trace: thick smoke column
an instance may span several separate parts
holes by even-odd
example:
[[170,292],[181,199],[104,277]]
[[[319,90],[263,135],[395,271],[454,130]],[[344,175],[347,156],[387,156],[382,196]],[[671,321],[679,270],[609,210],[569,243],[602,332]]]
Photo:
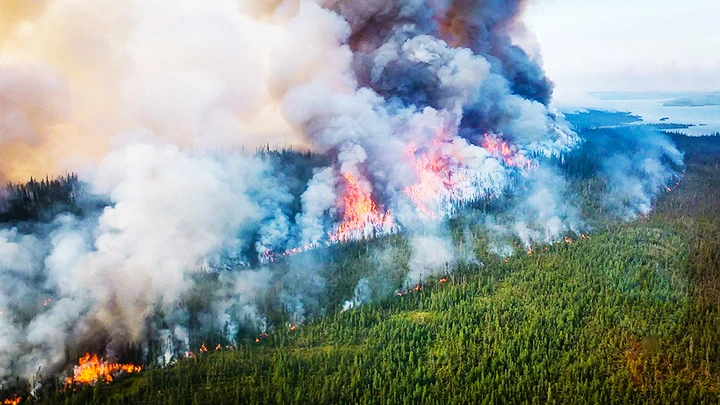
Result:
[[[432,223],[452,214],[453,205],[502,194],[515,175],[530,178],[540,172],[541,160],[531,158],[536,156],[548,158],[569,151],[577,142],[577,138],[547,106],[552,86],[536,63],[520,48],[514,45],[510,32],[523,32],[518,19],[522,4],[510,2],[429,2],[409,1],[357,3],[341,1],[326,5],[343,19],[309,2],[300,2],[289,24],[304,32],[324,21],[323,31],[338,44],[328,50],[325,59],[331,62],[318,72],[292,75],[301,78],[282,98],[286,116],[295,125],[301,127],[310,144],[317,150],[337,152],[336,175],[319,174],[327,179],[324,187],[318,186],[321,177],[316,177],[307,193],[332,188],[345,173],[370,180],[366,190],[394,214],[399,223],[415,241],[413,246],[425,246],[429,234],[444,240],[442,226]],[[413,259],[410,280],[417,282],[420,274],[429,275],[447,268],[441,263],[423,263],[420,253]],[[568,224],[553,223],[552,231],[544,233],[537,241],[546,241],[571,228]],[[318,205],[308,205],[303,221],[316,224],[324,217],[310,214]],[[290,3],[281,3],[274,12],[285,12]],[[336,67],[328,73],[327,66]]]
[[[456,251],[445,219],[457,214],[460,207],[505,196],[512,189],[517,200],[504,219],[482,219],[526,244],[550,242],[583,225],[554,163],[581,142],[550,105],[552,88],[539,63],[517,43],[527,43],[521,17],[523,1],[420,0],[366,1],[337,0],[233,1],[52,0],[29,2],[11,0],[0,13],[0,178],[18,181],[68,170],[78,171],[83,181],[82,198],[102,207],[78,216],[64,214],[47,223],[12,224],[0,233],[0,380],[17,374],[30,380],[40,365],[49,375],[65,365],[65,347],[115,349],[129,342],[145,343],[149,338],[167,342],[164,361],[188,347],[191,324],[207,330],[219,327],[232,340],[242,327],[268,328],[262,303],[275,298],[293,324],[321,311],[327,283],[309,257],[294,257],[282,271],[270,263],[287,254],[402,231],[409,240],[405,284],[416,284],[430,276],[450,271],[456,262],[475,259]],[[268,146],[301,148],[324,158],[315,162],[282,167],[255,149]],[[357,284],[349,308],[390,292],[381,273]],[[206,272],[214,275],[218,288],[202,296],[208,303],[197,317],[180,303],[200,293],[195,279]],[[627,162],[629,168],[650,173],[663,159],[651,156],[642,163]],[[377,269],[388,269],[386,254],[373,256]],[[623,181],[622,173],[607,171],[608,182]],[[650,202],[628,194],[629,203],[644,206]],[[652,179],[653,190],[668,179]]]

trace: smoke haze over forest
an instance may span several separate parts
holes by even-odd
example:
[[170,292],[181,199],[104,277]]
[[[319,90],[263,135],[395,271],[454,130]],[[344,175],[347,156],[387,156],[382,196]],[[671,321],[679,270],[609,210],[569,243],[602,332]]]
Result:
[[[525,1],[421,0],[367,1],[338,0],[212,1],[8,0],[0,13],[0,179],[17,183],[76,171],[70,198],[77,208],[32,221],[8,221],[0,233],[0,379],[18,376],[31,380],[40,366],[49,375],[67,365],[66,350],[106,349],[110,354],[133,342],[147,350],[149,341],[164,342],[162,357],[168,359],[187,350],[191,329],[222,331],[229,342],[245,328],[266,332],[268,306],[279,305],[294,326],[328,310],[323,304],[331,282],[315,266],[334,245],[402,234],[408,248],[401,284],[384,282],[392,247],[372,251],[375,278],[359,280],[346,304],[351,308],[449,271],[458,263],[482,261],[455,239],[447,222],[464,209],[502,201],[497,212],[478,212],[473,220],[495,235],[491,249],[503,256],[591,229],[567,168],[570,161],[600,179],[602,196],[597,203],[612,217],[627,221],[649,213],[656,197],[683,173],[683,156],[667,136],[657,131],[613,132],[605,139],[584,139],[552,104],[554,84],[543,69],[538,45],[524,22]],[[209,273],[218,286],[195,312],[185,303],[204,293],[196,279]],[[7,192],[32,200],[26,189],[9,187]]]

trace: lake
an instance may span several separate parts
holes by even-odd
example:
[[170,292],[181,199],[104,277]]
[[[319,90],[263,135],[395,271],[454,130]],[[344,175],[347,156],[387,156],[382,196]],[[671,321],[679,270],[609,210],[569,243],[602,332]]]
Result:
[[652,98],[635,98],[630,94],[625,96],[621,95],[610,95],[595,92],[592,109],[601,109],[617,111],[627,111],[643,117],[645,123],[659,123],[661,118],[669,118],[666,123],[695,124],[696,126],[686,129],[676,130],[692,136],[697,136],[720,132],[720,106],[686,107],[667,107],[662,104],[675,98],[671,95],[658,95]]

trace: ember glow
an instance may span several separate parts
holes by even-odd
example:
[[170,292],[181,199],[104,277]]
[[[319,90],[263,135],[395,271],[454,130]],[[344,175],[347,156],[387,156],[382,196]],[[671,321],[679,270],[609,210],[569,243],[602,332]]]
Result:
[[3,401],[3,405],[16,405],[20,404],[21,400],[20,396],[15,398],[10,398],[6,399]]
[[278,252],[271,250],[267,250],[260,255],[260,261],[265,264],[274,262],[284,257],[292,256],[298,254],[319,248],[326,247],[330,247],[332,241],[328,241],[324,243],[314,243],[305,245],[301,247],[297,247],[285,250],[286,251]]
[[330,240],[334,242],[341,242],[345,241],[367,239],[379,235],[389,234],[397,231],[397,225],[392,215],[389,211],[383,211],[378,209],[369,192],[364,191],[355,176],[350,173],[344,173],[343,177],[346,183],[345,192],[343,199],[344,205],[344,212],[343,219],[334,232],[330,234]]
[[259,335],[259,336],[255,338],[255,343],[259,343],[263,340],[269,337],[269,334],[266,332],[264,332]]
[[136,373],[141,371],[142,367],[130,364],[119,364],[99,359],[97,355],[91,355],[88,353],[79,359],[78,365],[74,366],[72,377],[67,377],[65,381],[66,385],[73,385],[88,384],[93,385],[100,381],[107,383],[112,382],[115,377],[126,374]]
[[667,186],[666,188],[668,192],[672,192],[677,189],[680,185],[680,183],[681,182],[677,181],[673,184],[675,185]]

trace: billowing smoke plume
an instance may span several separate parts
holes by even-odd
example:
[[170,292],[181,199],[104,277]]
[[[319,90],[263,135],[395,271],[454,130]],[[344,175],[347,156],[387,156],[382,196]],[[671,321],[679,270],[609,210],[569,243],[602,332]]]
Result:
[[[479,219],[491,228],[500,228],[498,245],[505,253],[506,239],[516,238],[524,244],[547,243],[584,226],[558,163],[582,141],[549,105],[553,89],[537,59],[519,45],[530,43],[521,20],[523,1],[419,0],[365,1],[336,0],[232,1],[53,0],[29,2],[11,0],[0,12],[0,178],[14,181],[66,171],[79,171],[83,185],[76,199],[90,206],[80,215],[65,213],[46,223],[16,223],[0,232],[0,378],[18,375],[29,378],[41,367],[51,373],[66,363],[65,347],[114,349],[128,342],[171,341],[158,357],[166,361],[177,351],[187,350],[191,329],[220,330],[231,340],[243,328],[269,329],[265,307],[275,299],[293,325],[323,311],[329,284],[312,257],[291,254],[401,232],[408,240],[402,285],[411,285],[452,270],[454,263],[474,259],[455,248],[446,220],[474,204],[512,197],[508,211]],[[606,181],[627,183],[627,171],[655,174],[666,165],[662,157],[674,148],[665,144],[663,154],[605,168]],[[660,174],[649,182],[625,189],[618,203],[632,212],[647,212],[654,191],[669,178]],[[354,307],[393,290],[380,270],[359,281],[346,307]],[[276,157],[267,146],[300,149],[293,157]],[[372,259],[376,269],[388,269],[386,254],[375,252]],[[205,274],[214,282],[206,292],[195,280]],[[200,294],[205,302],[193,309],[181,306]]]

